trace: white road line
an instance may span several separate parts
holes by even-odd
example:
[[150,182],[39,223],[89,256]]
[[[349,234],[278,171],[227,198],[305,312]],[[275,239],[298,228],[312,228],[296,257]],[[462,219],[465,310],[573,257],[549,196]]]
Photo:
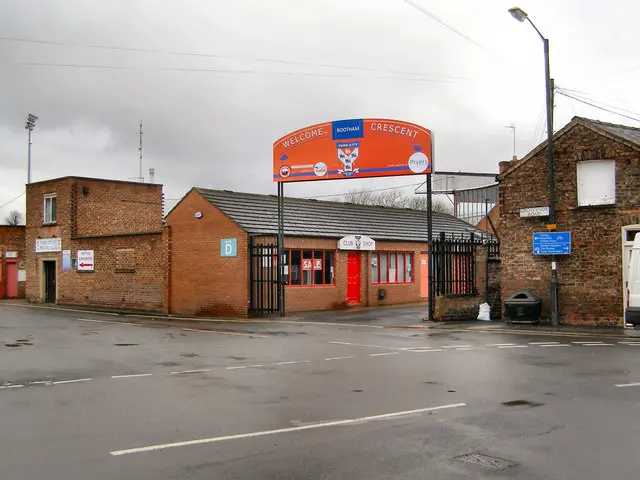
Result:
[[356,358],[356,356],[345,356],[341,357],[332,357],[326,358],[323,360],[328,361],[339,360]]
[[538,345],[541,347],[571,347],[571,345],[569,344],[546,344],[542,345]]
[[30,385],[52,385],[54,381],[50,380],[45,380],[43,381],[37,381],[29,382]]
[[573,341],[570,343],[577,344],[601,344],[604,342],[600,341]]
[[[627,346],[640,346],[640,342],[625,342],[624,345]],[[620,343],[622,343],[621,341]]]
[[130,322],[123,322],[113,321],[101,320],[89,319],[79,318],[75,320],[86,322],[97,323],[113,324],[118,325],[140,326],[144,326],[142,324]]
[[401,352],[383,352],[385,353],[381,353],[369,354],[370,357],[382,356],[397,355]]
[[455,351],[471,351],[476,350],[485,349],[485,347],[462,347],[464,348],[459,348],[453,350]]
[[440,347],[446,349],[451,348],[469,348],[473,346],[471,345],[447,345]]
[[623,388],[627,387],[631,387],[640,386],[640,382],[634,382],[636,383],[620,384],[615,385],[615,387]]
[[76,383],[86,382],[92,380],[91,378],[83,378],[81,379],[75,379],[71,380],[59,381],[52,382],[53,385],[67,384]]
[[121,375],[117,375],[111,376],[111,379],[120,379],[129,378],[146,377],[154,375],[150,373],[146,373],[144,374],[139,374]]
[[500,349],[518,348],[529,348],[529,346],[527,345],[512,345],[508,346],[505,345],[497,347]]
[[7,389],[18,388],[22,388],[26,385],[21,384],[17,384],[15,385],[4,385],[0,386],[0,389]]
[[[310,360],[305,360],[303,361],[293,361],[279,362],[275,364],[277,365],[289,365],[305,363],[310,363]],[[233,367],[228,367],[228,369],[235,368]]]
[[251,438],[288,433],[338,426],[355,425],[370,421],[390,419],[404,416],[455,408],[467,406],[465,403],[452,404],[384,414],[341,420],[332,421],[314,424],[279,429],[232,435],[208,438],[164,444],[153,445],[109,452],[113,456],[117,456],[155,451],[180,447],[206,444]]
[[559,342],[555,341],[551,341],[549,342],[529,342],[529,345],[536,345],[541,346],[559,344]]
[[237,366],[227,367],[224,369],[230,370],[243,369],[252,368],[256,368],[263,367],[263,365],[261,364],[258,364],[254,365]]
[[587,347],[600,346],[614,346],[614,344],[606,343],[596,343],[592,344],[582,344],[581,346]]
[[502,343],[500,344],[487,344],[484,346],[489,347],[496,347],[509,346],[513,346],[518,344],[510,343]]
[[183,328],[180,330],[185,331],[203,333],[218,334],[234,336],[246,336],[258,338],[262,338],[267,339],[272,337],[250,333],[233,332],[229,332],[213,330],[194,329],[190,328]]
[[636,340],[628,341],[619,341],[616,343],[623,344],[632,344],[630,345],[640,344],[640,339]]
[[199,370],[194,370],[176,371],[170,372],[170,374],[175,375],[189,374],[202,373],[210,372],[212,370],[210,369],[197,369]]
[[441,349],[421,349],[417,348],[419,349],[406,350],[406,351],[414,353],[420,353],[439,352],[443,352],[447,350]]
[[403,350],[407,348],[407,347],[403,348],[399,347],[392,347],[376,345],[367,344],[353,343],[345,342],[329,341],[328,343],[332,344],[343,345],[357,346],[361,347],[378,348],[392,350]]

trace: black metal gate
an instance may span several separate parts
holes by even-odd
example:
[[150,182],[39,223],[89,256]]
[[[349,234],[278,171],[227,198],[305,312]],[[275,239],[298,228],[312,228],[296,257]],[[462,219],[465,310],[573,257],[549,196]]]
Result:
[[249,246],[249,259],[250,263],[249,267],[250,283],[250,313],[257,315],[265,315],[279,312],[278,285],[278,245],[274,243],[256,244],[250,239]]
[[480,244],[472,238],[463,238],[447,237],[443,233],[439,238],[433,241],[433,274],[434,292],[436,296],[447,295],[472,295],[477,294],[475,257],[476,247]]

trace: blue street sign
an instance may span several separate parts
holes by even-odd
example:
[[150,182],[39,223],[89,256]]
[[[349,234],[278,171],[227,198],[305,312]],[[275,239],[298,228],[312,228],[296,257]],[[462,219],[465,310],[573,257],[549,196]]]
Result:
[[221,239],[221,254],[220,252],[221,257],[237,257],[237,238],[227,238],[225,239]]
[[541,232],[533,234],[533,255],[567,255],[571,253],[571,232]]

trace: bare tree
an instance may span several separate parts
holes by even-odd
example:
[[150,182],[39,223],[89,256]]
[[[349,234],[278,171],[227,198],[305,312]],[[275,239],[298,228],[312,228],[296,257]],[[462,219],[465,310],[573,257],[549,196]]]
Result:
[[15,210],[12,210],[6,218],[5,216],[5,222],[7,225],[14,226],[18,226],[23,224],[23,220],[24,220],[23,214],[19,211]]
[[[363,205],[375,205],[388,207],[405,208],[427,211],[427,195],[418,195],[406,196],[400,190],[395,189],[378,192],[374,192],[362,189],[364,190],[352,190],[343,196],[343,201]],[[432,206],[434,212],[452,214],[453,210],[451,206],[446,200],[434,198]]]

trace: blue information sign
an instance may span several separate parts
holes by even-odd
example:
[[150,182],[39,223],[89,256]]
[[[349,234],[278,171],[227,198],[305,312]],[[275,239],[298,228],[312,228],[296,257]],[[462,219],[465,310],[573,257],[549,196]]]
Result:
[[571,232],[542,232],[533,234],[533,255],[567,255],[571,253]]
[[220,252],[221,257],[237,257],[237,238],[226,238],[221,240],[221,248]]

